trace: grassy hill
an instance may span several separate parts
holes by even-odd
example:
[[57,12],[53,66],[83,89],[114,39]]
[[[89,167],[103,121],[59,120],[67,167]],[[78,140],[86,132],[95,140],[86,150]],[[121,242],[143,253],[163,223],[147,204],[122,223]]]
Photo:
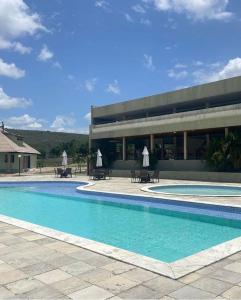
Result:
[[61,144],[70,142],[75,139],[78,143],[84,144],[88,143],[88,135],[84,134],[57,132],[46,131],[28,130],[8,129],[8,131],[18,134],[24,137],[24,141],[41,152],[42,151],[49,153],[51,149],[55,148],[57,146],[61,145]]

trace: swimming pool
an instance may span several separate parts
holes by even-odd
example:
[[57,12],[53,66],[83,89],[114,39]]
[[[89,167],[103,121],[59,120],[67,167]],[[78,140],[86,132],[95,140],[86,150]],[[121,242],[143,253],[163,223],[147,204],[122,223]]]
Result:
[[0,183],[0,214],[29,222],[103,243],[156,259],[168,263],[173,262],[214,246],[241,236],[241,211],[221,209],[217,210],[210,206],[200,207],[195,205],[179,203],[153,200],[142,197],[134,197],[106,195],[96,195],[92,193],[76,192],[76,186],[85,185],[80,183],[32,182],[30,183]]
[[177,185],[168,185],[156,186],[143,189],[150,192],[151,192],[174,195],[195,196],[223,197],[234,197],[241,196],[241,187],[236,186],[207,185],[204,184],[200,185],[183,185],[179,184]]

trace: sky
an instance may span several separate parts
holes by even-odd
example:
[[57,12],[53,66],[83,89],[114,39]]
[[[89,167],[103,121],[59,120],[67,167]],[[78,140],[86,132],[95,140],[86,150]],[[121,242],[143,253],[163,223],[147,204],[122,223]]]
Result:
[[241,0],[235,0],[33,0],[0,0],[0,118],[8,127],[26,129],[87,133],[90,120],[90,105],[99,106],[156,94],[231,77],[241,75]]

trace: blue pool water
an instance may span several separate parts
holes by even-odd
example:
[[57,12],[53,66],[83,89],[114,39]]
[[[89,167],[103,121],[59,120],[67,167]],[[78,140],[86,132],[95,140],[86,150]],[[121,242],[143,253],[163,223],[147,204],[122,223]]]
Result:
[[225,186],[203,185],[165,185],[161,186],[151,187],[149,190],[157,192],[165,193],[170,194],[187,195],[191,195],[212,196],[241,196],[241,187]]
[[[241,220],[230,220],[218,217],[196,214],[174,210],[150,207],[147,201],[142,203],[125,199],[125,196],[118,198],[79,193],[75,188],[81,184],[75,183],[27,183],[23,184],[0,184],[0,214],[5,215],[76,235],[101,242],[167,262],[172,262],[231,239],[241,236]],[[127,203],[121,203],[122,199]]]

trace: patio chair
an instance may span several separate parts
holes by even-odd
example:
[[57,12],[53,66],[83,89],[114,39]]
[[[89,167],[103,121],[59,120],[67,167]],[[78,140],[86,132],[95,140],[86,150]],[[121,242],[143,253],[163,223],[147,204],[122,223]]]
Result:
[[105,172],[105,180],[108,176],[108,179],[111,179],[112,170],[110,169],[106,169]]
[[61,168],[57,168],[56,175],[56,177],[59,177],[57,176],[62,177],[63,173],[63,169]]
[[138,175],[137,175],[135,170],[131,170],[131,182],[133,183],[139,181],[139,179]]
[[139,182],[146,183],[150,181],[150,176],[147,170],[143,169],[141,169],[140,172],[139,178]]
[[64,172],[66,177],[70,176],[72,179],[72,168],[66,168],[65,172]]
[[158,181],[159,183],[159,175],[160,171],[158,170],[154,170],[154,172],[150,177],[150,181],[154,183],[155,183],[155,179],[157,183]]

